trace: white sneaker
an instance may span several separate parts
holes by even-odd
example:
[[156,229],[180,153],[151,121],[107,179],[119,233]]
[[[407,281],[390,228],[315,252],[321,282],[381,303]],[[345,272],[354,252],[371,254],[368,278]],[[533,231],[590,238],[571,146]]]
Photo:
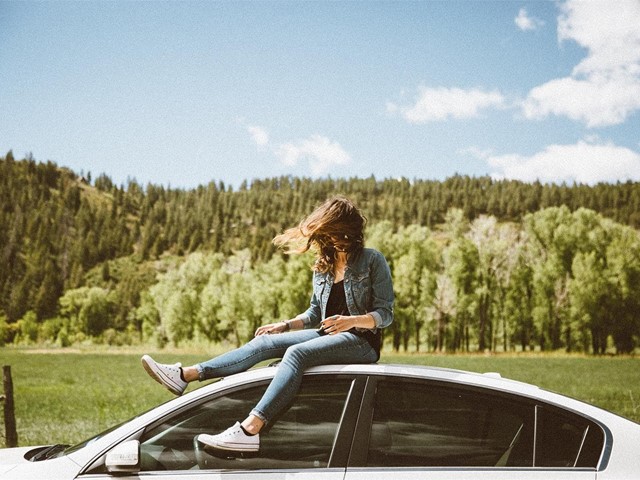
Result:
[[143,367],[149,375],[166,388],[177,396],[181,395],[189,383],[181,379],[180,372],[181,364],[177,363],[173,365],[163,364],[156,363],[149,355],[143,355],[141,359]]
[[247,435],[242,429],[239,422],[235,422],[237,423],[220,434],[214,435],[202,434],[198,435],[197,440],[201,443],[210,448],[228,451],[241,452],[258,452],[260,444],[259,434],[253,435]]

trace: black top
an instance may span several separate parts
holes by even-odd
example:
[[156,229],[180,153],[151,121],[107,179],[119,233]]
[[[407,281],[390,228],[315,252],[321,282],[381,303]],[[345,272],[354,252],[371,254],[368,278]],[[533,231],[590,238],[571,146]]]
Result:
[[[347,316],[351,315],[348,309],[346,299],[343,281],[332,284],[331,292],[326,307],[326,318],[336,315]],[[364,337],[371,346],[376,352],[379,358],[381,347],[381,340],[380,329],[373,330],[364,330],[360,331],[355,328],[353,328],[348,331],[359,336]]]
[[332,285],[331,291],[326,308],[326,318],[335,315],[339,315],[346,316],[350,315],[346,301],[346,297],[344,287],[344,281],[340,281]]

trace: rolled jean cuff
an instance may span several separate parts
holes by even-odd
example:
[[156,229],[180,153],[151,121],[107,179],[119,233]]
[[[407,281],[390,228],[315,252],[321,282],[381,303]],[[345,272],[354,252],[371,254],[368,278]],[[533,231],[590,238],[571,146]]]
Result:
[[204,375],[204,369],[202,365],[200,364],[196,364],[195,367],[198,373],[198,378],[201,382],[205,380]]
[[263,413],[258,410],[254,409],[249,414],[257,417],[263,422],[266,424],[269,423],[268,418],[267,420]]

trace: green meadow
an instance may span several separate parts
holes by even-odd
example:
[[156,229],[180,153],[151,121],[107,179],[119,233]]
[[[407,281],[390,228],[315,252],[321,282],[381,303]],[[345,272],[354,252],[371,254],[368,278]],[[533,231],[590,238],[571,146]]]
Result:
[[[149,378],[141,367],[139,359],[143,352],[130,349],[52,349],[48,350],[5,348],[0,350],[0,365],[11,365],[13,381],[19,444],[76,443],[120,422],[170,399],[172,395]],[[535,384],[543,388],[586,401],[634,420],[640,422],[640,359],[629,357],[597,357],[554,354],[488,355],[433,355],[421,354],[401,355],[384,353],[380,363],[408,363],[460,369],[478,372],[498,372],[504,377]],[[154,353],[161,362],[181,361],[185,364],[196,363],[218,352],[193,349],[186,351],[165,350]],[[0,431],[0,447],[4,447],[4,427]],[[190,389],[198,388],[200,384],[191,384]]]

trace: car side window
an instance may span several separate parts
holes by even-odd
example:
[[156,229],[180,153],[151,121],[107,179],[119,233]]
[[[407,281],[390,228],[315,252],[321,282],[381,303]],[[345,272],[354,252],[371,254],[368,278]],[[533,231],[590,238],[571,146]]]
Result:
[[592,422],[582,417],[548,407],[538,406],[536,411],[537,423],[535,462],[535,467],[596,467],[602,451],[604,440],[602,429]]
[[483,467],[532,465],[534,409],[518,403],[511,403],[497,396],[485,395],[472,390],[422,382],[383,380],[378,383],[375,401],[367,462],[367,466],[385,467],[420,466],[452,466]]
[[604,435],[600,427],[579,415],[529,400],[468,387],[456,386],[433,382],[394,380],[379,380],[377,385],[369,443],[367,466],[376,467],[428,466],[447,467],[596,467],[604,444]]
[[341,417],[353,379],[332,377],[328,382],[326,376],[311,376],[305,378],[299,392],[290,406],[277,418],[261,432],[261,446],[257,456],[250,458],[224,458],[213,455],[201,448],[194,438],[201,433],[215,434],[244,419],[258,401],[266,388],[266,384],[239,389],[215,397],[173,417],[145,432],[141,440],[141,471],[205,469],[275,469],[292,468],[301,469],[327,467]]

